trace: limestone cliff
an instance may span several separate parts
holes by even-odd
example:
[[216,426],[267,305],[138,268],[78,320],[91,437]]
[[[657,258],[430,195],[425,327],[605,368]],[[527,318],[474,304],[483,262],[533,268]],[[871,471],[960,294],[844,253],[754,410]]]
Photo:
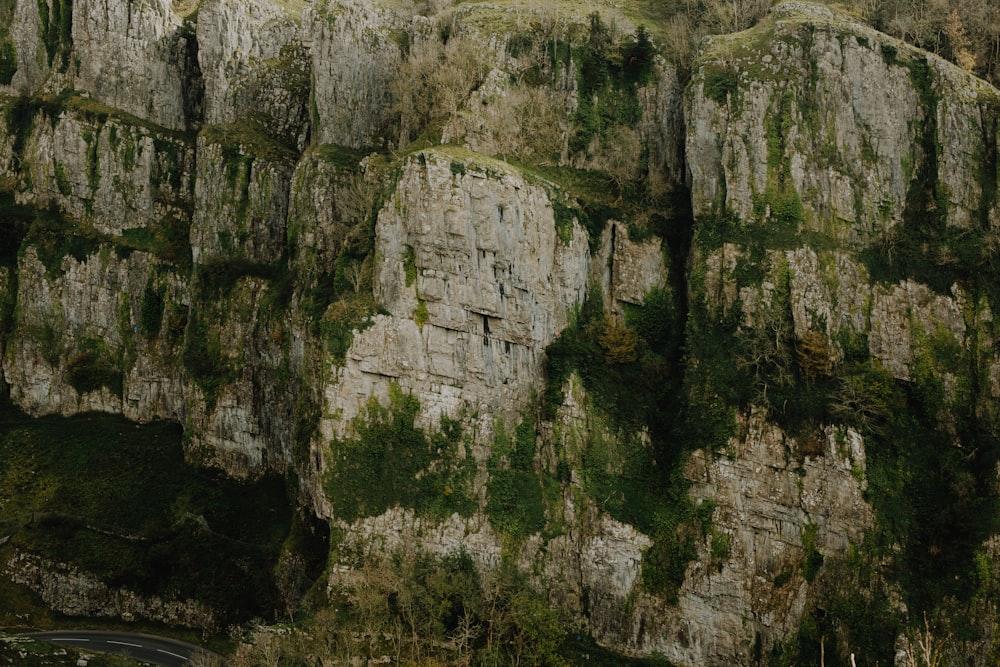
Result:
[[[940,465],[943,475],[980,476],[981,489],[991,489],[997,459],[979,448],[991,449],[996,427],[995,392],[986,378],[995,376],[996,356],[983,348],[996,338],[991,270],[981,273],[996,226],[996,91],[939,59],[815,6],[787,3],[772,10],[770,20],[745,33],[715,38],[706,46],[686,95],[687,152],[696,225],[690,287],[709,331],[726,330],[736,345],[731,360],[753,377],[750,422],[738,421],[739,442],[723,456],[738,465],[762,415],[801,433],[785,442],[786,453],[803,461],[796,484],[801,500],[824,498],[818,505],[799,504],[798,532],[815,530],[810,541],[829,562],[837,557],[857,564],[856,548],[872,560],[922,572],[951,567],[937,545],[948,535],[936,518],[907,503],[892,505],[888,494],[911,492],[922,499],[936,493],[928,479],[911,485],[882,466],[899,466],[912,480],[923,476],[908,466]],[[854,620],[838,619],[844,650],[862,631],[857,621],[877,604],[869,597],[855,603]],[[770,609],[761,609],[743,621],[767,647],[767,628],[781,624]],[[780,539],[783,521],[763,529],[740,520],[736,540]],[[880,603],[885,614],[928,604],[928,598],[903,591],[905,604],[890,593]],[[963,503],[953,478],[939,496],[943,515],[956,510]],[[826,490],[810,489],[811,463],[824,459],[836,467],[822,474]],[[991,529],[984,524],[959,538],[978,551]],[[916,521],[919,537],[886,527],[894,521]],[[958,425],[967,409],[982,417],[973,433]],[[744,401],[709,378],[705,387],[737,402]],[[720,523],[729,511],[720,487],[715,487]],[[899,410],[922,427],[891,419],[887,412]],[[951,467],[966,447],[978,450],[955,469]],[[707,482],[715,478],[709,466],[696,473]],[[925,434],[922,446],[910,440],[918,430]],[[899,388],[880,393],[891,377]],[[827,392],[825,408],[811,402]],[[749,453],[758,470],[767,462]],[[722,466],[722,479],[739,477]],[[970,576],[956,570],[953,584]],[[830,428],[849,429],[831,439]],[[886,448],[899,458],[888,464]]]
[[[17,0],[9,32],[17,64],[5,92],[0,187],[14,252],[0,252],[1,375],[12,399],[31,414],[117,411],[132,419],[168,418],[183,424],[188,457],[244,479],[276,471],[298,482],[296,501],[335,528],[324,589],[357,602],[368,562],[416,550],[442,558],[466,553],[485,580],[512,564],[558,613],[561,622],[615,651],[688,665],[803,664],[821,649],[887,664],[924,609],[951,623],[973,612],[986,619],[948,650],[979,665],[996,636],[997,618],[987,601],[995,578],[995,515],[1000,356],[995,348],[999,92],[947,63],[820,6],[785,2],[750,31],[711,38],[686,74],[656,56],[644,31],[618,33],[566,6],[549,21],[474,2],[451,9],[395,3],[205,0],[200,3]],[[37,561],[23,557],[15,579],[51,598],[74,581],[101,600],[75,612],[94,615],[131,613],[126,597],[74,570],[46,585]],[[183,614],[165,601],[150,617]]]

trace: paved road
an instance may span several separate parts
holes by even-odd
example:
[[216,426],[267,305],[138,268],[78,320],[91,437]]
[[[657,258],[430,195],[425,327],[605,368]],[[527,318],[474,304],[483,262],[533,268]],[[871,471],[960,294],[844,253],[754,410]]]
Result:
[[217,660],[219,665],[225,664],[220,656],[209,653],[197,646],[168,638],[132,633],[84,631],[63,631],[30,634],[32,638],[49,643],[68,646],[90,651],[128,656],[141,661],[164,667],[176,667],[189,666],[192,655],[200,652],[208,655]]

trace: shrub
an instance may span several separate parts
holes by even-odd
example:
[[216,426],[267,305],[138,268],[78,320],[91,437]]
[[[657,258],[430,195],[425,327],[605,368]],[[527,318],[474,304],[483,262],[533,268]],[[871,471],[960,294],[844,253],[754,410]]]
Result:
[[703,86],[704,94],[710,99],[721,105],[726,105],[730,97],[736,95],[738,91],[738,81],[734,73],[728,70],[710,70],[705,74]]
[[610,364],[617,364],[634,362],[638,357],[637,347],[639,343],[639,337],[636,331],[621,323],[606,319],[602,330],[598,336],[598,341],[605,354],[605,363]]
[[221,388],[235,380],[237,373],[233,362],[224,352],[219,336],[218,328],[209,324],[200,312],[192,311],[188,322],[182,359],[184,367],[191,377],[204,393],[206,404],[209,410],[214,408]]
[[26,244],[34,247],[50,278],[54,278],[60,274],[63,261],[68,255],[81,263],[90,256],[98,251],[102,244],[108,241],[106,237],[92,229],[77,224],[64,216],[55,208],[37,210],[34,221],[29,229],[25,240]]
[[[342,298],[330,304],[317,322],[319,334],[326,340],[328,352],[335,362],[342,364],[353,341],[353,332],[367,328],[372,323],[371,317],[375,311],[375,304],[371,294],[362,292],[353,298]],[[321,294],[313,298],[322,298]]]
[[804,528],[802,536],[803,560],[803,576],[807,582],[813,582],[820,569],[825,559],[816,546],[817,525],[810,523]]
[[563,136],[567,129],[567,102],[565,93],[543,85],[533,85],[520,80],[508,89],[503,97],[493,100],[477,111],[476,120],[482,124],[492,143],[491,151],[505,159],[515,159],[522,162],[558,162],[563,149]]
[[541,531],[545,526],[545,508],[540,481],[536,473],[530,471],[506,469],[498,467],[491,471],[489,479],[486,511],[494,528],[503,534],[515,539],[520,539]]
[[140,307],[140,323],[143,336],[149,341],[159,336],[162,324],[164,311],[164,298],[165,288],[154,286],[151,277],[143,291]]
[[[436,143],[445,124],[457,115],[463,107],[472,91],[480,85],[486,73],[486,61],[479,45],[462,36],[452,36],[444,42],[437,40],[420,41],[410,46],[408,56],[401,65],[390,86],[393,101],[389,108],[386,120],[397,128],[397,146],[402,147],[423,136]],[[465,168],[453,165],[453,171]]]
[[486,511],[494,528],[517,541],[546,527],[545,507],[540,476],[535,470],[534,461],[537,435],[535,418],[526,415],[515,429],[514,440],[510,439],[501,422],[497,425],[490,459],[488,465],[490,476],[487,488],[487,502]]

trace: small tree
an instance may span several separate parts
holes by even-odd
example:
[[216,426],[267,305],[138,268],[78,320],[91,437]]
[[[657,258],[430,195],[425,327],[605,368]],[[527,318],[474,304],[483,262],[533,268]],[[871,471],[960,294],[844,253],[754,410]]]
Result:
[[969,49],[969,43],[963,23],[957,8],[953,7],[947,16],[944,31],[952,53],[953,61],[964,70],[972,72],[976,64],[976,58]]
[[335,202],[336,208],[343,222],[348,225],[353,226],[368,220],[372,213],[378,192],[378,187],[373,181],[366,179],[364,174],[355,172],[351,174],[338,184],[335,190]]
[[223,663],[219,656],[206,650],[198,649],[200,650],[194,652],[189,659],[189,664],[193,667],[221,667]]
[[947,637],[936,636],[930,627],[925,611],[923,616],[924,628],[916,630],[906,638],[905,653],[905,667],[939,667],[944,664],[945,659],[944,650],[947,643]]
[[817,380],[830,377],[832,373],[833,367],[829,346],[825,335],[813,329],[808,329],[797,343],[795,349],[797,363],[807,382],[811,383]]
[[362,286],[365,284],[366,274],[366,267],[367,259],[364,261],[352,260],[345,270],[346,277],[350,283],[355,294],[359,294]]
[[598,341],[605,354],[605,359],[608,364],[630,363],[638,358],[637,348],[639,340],[638,334],[628,326],[614,321],[609,318],[605,320],[601,331],[598,337]]
[[612,128],[602,142],[596,161],[596,166],[605,171],[617,188],[619,201],[623,198],[625,189],[640,177],[642,169],[642,160],[643,146],[639,132],[634,128],[623,125],[617,125]]
[[444,43],[438,40],[421,41],[411,47],[409,58],[400,66],[396,77],[389,86],[394,101],[389,110],[392,118],[399,124],[397,145],[401,148],[423,135],[435,140],[447,122],[461,111],[473,90],[481,84],[486,73],[486,63],[481,45],[460,35],[453,36]]

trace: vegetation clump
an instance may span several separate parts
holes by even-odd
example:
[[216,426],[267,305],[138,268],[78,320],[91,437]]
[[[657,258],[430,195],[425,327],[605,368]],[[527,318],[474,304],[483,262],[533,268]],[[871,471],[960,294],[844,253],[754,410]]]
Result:
[[575,118],[576,127],[569,145],[570,154],[595,150],[591,144],[596,138],[599,142],[613,135],[613,129],[621,133],[626,128],[635,126],[641,118],[641,110],[637,95],[638,88],[649,83],[653,77],[655,49],[644,28],[640,27],[634,35],[615,45],[612,34],[599,15],[595,13],[589,17],[589,32],[586,42],[577,48],[579,97]]
[[441,416],[439,430],[429,433],[414,424],[420,405],[417,399],[393,383],[389,392],[389,405],[383,406],[375,397],[369,401],[364,412],[350,422],[350,435],[331,441],[324,488],[337,519],[350,523],[359,518],[378,515],[395,506],[409,507],[421,514],[441,519],[456,513],[468,516],[476,507],[471,487],[476,465],[464,440],[460,421]]
[[37,5],[39,16],[39,27],[40,37],[46,51],[49,66],[57,66],[60,71],[65,72],[68,68],[73,47],[72,31],[73,15],[73,7],[72,0],[47,0],[37,0]]
[[192,310],[188,316],[187,327],[184,337],[184,346],[181,357],[184,368],[203,392],[208,410],[213,409],[223,387],[235,381],[237,374],[237,365],[224,348],[220,335],[219,327],[209,321],[207,315],[199,310]]
[[148,340],[156,338],[159,334],[162,326],[164,310],[164,298],[165,288],[161,286],[155,286],[151,277],[143,291],[140,306],[140,321],[142,334]]
[[708,533],[714,507],[708,502],[697,507],[687,494],[689,484],[681,474],[687,453],[705,443],[691,427],[707,428],[707,414],[697,413],[698,403],[681,404],[682,385],[693,382],[680,371],[679,313],[666,292],[654,290],[646,296],[645,305],[629,308],[623,323],[606,316],[599,296],[590,295],[573,324],[547,349],[547,387],[543,399],[544,415],[550,419],[562,401],[562,388],[571,373],[579,375],[594,405],[612,428],[606,437],[593,430],[585,443],[580,472],[588,496],[594,499],[602,510],[650,535],[654,542],[643,558],[642,581],[647,590],[675,601],[688,562],[697,555],[696,546]]
[[536,439],[536,420],[528,415],[516,427],[513,439],[508,436],[502,424],[498,424],[488,466],[490,478],[487,488],[487,499],[486,512],[493,526],[510,539],[517,542],[532,534],[541,532],[546,526],[545,505],[540,476],[535,467]]

